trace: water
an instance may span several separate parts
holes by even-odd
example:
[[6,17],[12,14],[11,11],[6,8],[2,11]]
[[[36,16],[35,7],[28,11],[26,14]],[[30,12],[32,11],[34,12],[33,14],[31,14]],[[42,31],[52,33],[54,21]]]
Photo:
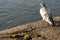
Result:
[[7,29],[7,28],[16,27],[16,26],[28,23],[40,20],[41,18],[40,13],[39,15],[40,2],[42,1],[46,3],[51,10],[51,11],[54,17],[55,16],[60,16],[60,0],[0,0],[0,30]]

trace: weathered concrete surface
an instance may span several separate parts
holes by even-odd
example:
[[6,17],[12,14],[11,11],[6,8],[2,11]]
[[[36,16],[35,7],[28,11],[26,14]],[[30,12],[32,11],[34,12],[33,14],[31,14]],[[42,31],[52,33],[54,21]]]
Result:
[[[32,40],[39,40],[37,39],[42,40],[60,40],[60,15],[59,17],[55,17],[54,19],[55,23],[57,26],[50,26],[49,24],[42,20],[40,21],[34,22],[27,24],[26,24],[12,28],[0,31],[0,34],[5,34],[9,33],[7,34],[11,33],[18,32],[22,30],[27,30],[27,28],[32,27],[33,28],[37,28],[35,29],[36,33],[37,33],[42,36],[38,38],[39,37],[33,37]],[[30,30],[29,34],[32,36],[33,34]],[[31,35],[31,33],[32,33],[32,34]]]
[[12,33],[23,30],[31,26],[34,27],[38,27],[40,25],[37,23],[41,21],[36,21],[38,22],[35,22],[27,24],[22,25],[12,28],[0,31],[0,34],[7,34]]

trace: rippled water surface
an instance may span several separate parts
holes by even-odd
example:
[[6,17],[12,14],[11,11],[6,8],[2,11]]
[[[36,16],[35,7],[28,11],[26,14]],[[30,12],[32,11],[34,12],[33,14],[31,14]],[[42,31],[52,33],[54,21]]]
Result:
[[39,13],[39,9],[40,5],[39,5],[41,1],[42,3],[42,1],[46,3],[51,10],[51,11],[54,17],[55,16],[60,16],[60,0],[0,0],[0,30],[6,29],[9,28],[14,27],[19,25],[28,23],[40,20],[41,18],[40,14]]

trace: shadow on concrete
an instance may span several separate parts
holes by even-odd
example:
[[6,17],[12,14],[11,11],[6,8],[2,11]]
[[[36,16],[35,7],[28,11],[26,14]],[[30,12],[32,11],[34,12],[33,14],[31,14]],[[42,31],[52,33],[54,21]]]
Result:
[[56,27],[60,27],[60,21],[55,21],[56,25]]

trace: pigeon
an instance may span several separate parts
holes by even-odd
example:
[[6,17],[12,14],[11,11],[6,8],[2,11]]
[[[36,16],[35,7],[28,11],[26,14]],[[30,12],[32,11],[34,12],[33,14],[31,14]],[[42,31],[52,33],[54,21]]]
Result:
[[44,21],[45,21],[50,24],[50,25],[55,26],[55,25],[51,12],[47,6],[46,7],[45,3],[41,2],[43,3],[40,3],[40,13]]

